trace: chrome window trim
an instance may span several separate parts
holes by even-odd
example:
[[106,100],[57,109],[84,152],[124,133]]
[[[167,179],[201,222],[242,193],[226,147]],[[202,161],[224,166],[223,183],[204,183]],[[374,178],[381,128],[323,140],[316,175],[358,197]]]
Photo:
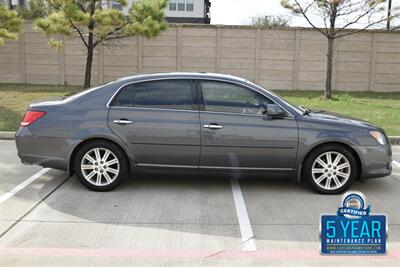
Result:
[[[157,111],[174,112],[178,112],[197,113],[209,113],[213,114],[232,115],[236,115],[245,116],[258,117],[262,118],[266,117],[265,115],[255,114],[232,113],[226,112],[221,112],[205,111],[191,110],[171,109],[155,108],[135,107],[111,106],[114,108],[121,109],[129,109],[144,110]],[[286,117],[283,119],[295,119],[292,117]]]
[[[134,81],[126,83],[120,86],[112,96],[109,100],[106,105],[107,108],[113,107],[122,108],[142,108],[140,107],[127,107],[109,106],[119,92],[126,86],[137,83],[155,81],[184,79],[187,80],[196,80],[200,81],[203,80],[218,81],[222,82],[231,83],[241,86],[260,94],[269,99],[272,99],[268,95],[263,92],[260,92],[249,86],[245,84],[235,81],[227,80],[222,78],[208,77],[182,77],[176,76],[178,77],[173,77],[151,78],[145,79],[138,81]],[[175,111],[179,111],[200,112],[197,110],[190,110],[172,109],[150,108],[145,109],[164,110]],[[219,112],[214,112],[217,114],[245,115],[255,116],[262,116],[264,115],[250,114],[235,113]],[[279,103],[276,103],[276,101],[272,101],[277,105],[288,113],[290,118],[294,119],[294,115]],[[209,111],[199,111],[202,112],[211,112]]]
[[193,110],[175,109],[171,109],[155,108],[137,107],[130,107],[116,106],[112,106],[110,107],[121,109],[132,109],[145,110],[162,111],[180,112],[198,113],[198,110]]
[[[266,115],[254,114],[235,113],[226,112],[210,111],[198,111],[201,113],[207,113],[216,114],[229,115],[233,115],[248,116],[264,118],[267,117]],[[294,117],[290,116],[282,119],[294,119]]]

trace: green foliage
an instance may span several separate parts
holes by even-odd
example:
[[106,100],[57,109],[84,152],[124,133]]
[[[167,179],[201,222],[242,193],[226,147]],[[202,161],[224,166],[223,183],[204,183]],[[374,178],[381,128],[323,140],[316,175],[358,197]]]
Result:
[[3,45],[6,39],[16,40],[18,36],[18,33],[22,31],[23,25],[23,19],[20,17],[18,15],[15,11],[9,10],[6,6],[2,5],[0,5],[0,45]]
[[[40,18],[35,21],[36,27],[44,31],[49,38],[49,44],[54,47],[61,48],[67,39],[79,37],[87,49],[87,55],[84,86],[86,88],[90,87],[94,48],[101,43],[105,41],[109,41],[134,36],[139,36],[153,37],[159,34],[167,25],[164,19],[164,14],[163,10],[167,5],[167,0],[144,0],[133,3],[127,16],[122,11],[115,9],[107,8],[105,0],[48,0],[51,11],[45,18]],[[126,0],[115,0],[122,6],[126,6]],[[60,35],[63,37],[61,40]]]
[[25,19],[33,20],[37,18],[42,18],[48,15],[50,11],[50,8],[45,0],[29,0],[26,7],[20,7],[19,12]]
[[[49,4],[53,10],[46,17],[35,21],[36,26],[44,31],[50,38],[50,44],[59,48],[63,41],[54,39],[54,37],[60,34],[69,37],[74,37],[79,36],[86,46],[89,46],[88,33],[93,34],[93,48],[103,41],[111,40],[140,35],[148,37],[154,37],[161,31],[165,29],[167,25],[164,19],[164,14],[163,10],[167,4],[167,0],[145,0],[133,4],[127,16],[121,11],[116,9],[106,8],[102,5],[104,1],[98,0],[50,0]],[[126,6],[126,0],[118,0],[120,6]]]
[[285,17],[281,16],[270,16],[265,15],[261,16],[251,17],[251,23],[253,26],[260,27],[285,27],[289,26],[289,19]]

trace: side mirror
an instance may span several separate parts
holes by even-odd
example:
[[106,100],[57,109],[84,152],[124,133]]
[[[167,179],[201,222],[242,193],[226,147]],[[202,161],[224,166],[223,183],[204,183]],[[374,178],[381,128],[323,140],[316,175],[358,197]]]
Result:
[[287,117],[287,112],[282,109],[282,108],[275,104],[269,104],[263,113],[265,115],[266,115],[271,118],[274,119],[284,118]]

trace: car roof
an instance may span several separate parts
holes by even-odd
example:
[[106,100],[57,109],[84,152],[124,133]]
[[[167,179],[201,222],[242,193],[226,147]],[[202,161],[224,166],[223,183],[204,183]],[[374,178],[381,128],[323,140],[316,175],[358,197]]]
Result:
[[166,73],[162,73],[142,74],[134,75],[121,78],[116,81],[123,81],[127,82],[132,81],[136,81],[152,79],[175,78],[182,78],[205,79],[218,79],[230,81],[244,82],[248,82],[247,81],[246,79],[231,75],[227,74],[210,73],[204,72],[170,72]]

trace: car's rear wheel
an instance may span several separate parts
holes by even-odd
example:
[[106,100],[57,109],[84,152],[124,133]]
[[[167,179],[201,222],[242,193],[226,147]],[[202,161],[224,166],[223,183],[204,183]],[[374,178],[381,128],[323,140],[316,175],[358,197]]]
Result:
[[312,188],[318,192],[326,194],[336,194],[344,191],[352,184],[355,179],[358,172],[357,168],[358,168],[356,159],[351,151],[340,145],[326,145],[318,148],[311,152],[305,161],[303,170],[303,174]]
[[128,164],[123,151],[117,146],[112,143],[104,141],[96,141],[86,144],[80,148],[76,155],[74,163],[74,169],[78,178],[83,185],[92,190],[97,191],[108,191],[114,189],[123,181],[127,174]]

